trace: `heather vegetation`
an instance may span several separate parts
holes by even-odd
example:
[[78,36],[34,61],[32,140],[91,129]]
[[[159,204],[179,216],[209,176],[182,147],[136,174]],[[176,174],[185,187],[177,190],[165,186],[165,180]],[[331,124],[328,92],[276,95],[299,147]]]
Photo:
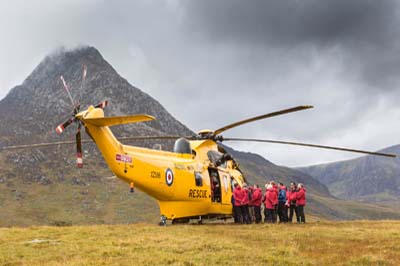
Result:
[[143,224],[52,227],[7,228],[0,229],[0,265],[27,265],[31,266],[42,265],[400,265],[400,222],[388,221],[318,222],[314,219],[311,223],[303,225],[292,224],[282,225],[236,225],[228,224],[182,225],[162,227]]

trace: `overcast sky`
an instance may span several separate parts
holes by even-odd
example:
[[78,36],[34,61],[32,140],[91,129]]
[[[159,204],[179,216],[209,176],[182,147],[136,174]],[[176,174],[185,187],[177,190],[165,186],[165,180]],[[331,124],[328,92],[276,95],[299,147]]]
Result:
[[[353,0],[197,0],[138,0],[134,1],[78,0],[45,0],[15,1],[0,0],[0,100],[14,86],[20,84],[24,79],[45,56],[61,46],[71,48],[80,45],[95,46],[123,77],[161,102],[175,117],[195,131],[205,128],[215,129],[240,119],[302,104],[315,105],[314,109],[262,121],[226,132],[224,137],[249,137],[308,142],[375,150],[400,143],[400,88],[400,38],[399,1]],[[358,155],[345,153],[284,146],[253,144],[232,144],[235,149],[257,152],[277,164],[295,166],[319,163],[351,158]]]

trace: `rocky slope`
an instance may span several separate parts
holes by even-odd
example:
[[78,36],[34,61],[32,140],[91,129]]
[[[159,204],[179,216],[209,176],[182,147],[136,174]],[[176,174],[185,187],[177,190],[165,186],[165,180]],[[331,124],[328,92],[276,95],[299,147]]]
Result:
[[[24,137],[29,137],[29,141],[42,140],[57,140],[61,138],[56,135],[54,129],[72,110],[68,96],[62,86],[60,76],[63,75],[68,85],[71,89],[71,93],[75,99],[80,99],[82,107],[96,104],[107,99],[111,101],[106,110],[107,115],[137,114],[144,113],[156,116],[157,120],[147,123],[133,124],[118,130],[131,134],[191,134],[190,130],[171,116],[161,104],[139,89],[131,85],[115,71],[111,65],[102,57],[98,50],[92,47],[83,47],[71,51],[61,50],[45,58],[25,80],[22,85],[14,87],[7,96],[0,101],[1,124],[0,135],[0,146],[20,141],[26,141]],[[84,90],[80,90],[83,64],[87,66],[88,72]],[[66,136],[74,135],[74,130],[69,130]]]
[[[328,186],[331,193],[339,198],[360,200],[372,202],[385,202],[395,206],[400,198],[400,158],[391,158],[372,156],[365,156],[356,159],[314,166],[299,168],[299,170],[312,176]],[[400,145],[396,145],[382,150],[382,152],[400,154]]]

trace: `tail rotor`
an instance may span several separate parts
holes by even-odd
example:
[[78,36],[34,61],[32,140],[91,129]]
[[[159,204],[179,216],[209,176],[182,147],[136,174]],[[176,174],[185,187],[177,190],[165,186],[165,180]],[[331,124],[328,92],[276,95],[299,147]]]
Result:
[[[72,105],[73,109],[73,113],[71,117],[61,124],[57,126],[55,130],[57,134],[61,135],[70,124],[75,123],[77,126],[77,130],[75,135],[76,143],[76,154],[77,158],[76,161],[78,169],[83,167],[83,158],[82,145],[81,130],[83,124],[81,120],[77,118],[77,114],[79,113],[80,109],[80,102],[79,102],[82,98],[82,93],[84,89],[86,78],[87,72],[87,68],[85,64],[83,67],[82,79],[80,91],[80,100],[76,101],[75,102],[73,98],[69,88],[63,76],[60,76],[63,86],[67,93]],[[103,109],[108,105],[108,101],[106,100],[101,102],[94,107],[99,108]]]

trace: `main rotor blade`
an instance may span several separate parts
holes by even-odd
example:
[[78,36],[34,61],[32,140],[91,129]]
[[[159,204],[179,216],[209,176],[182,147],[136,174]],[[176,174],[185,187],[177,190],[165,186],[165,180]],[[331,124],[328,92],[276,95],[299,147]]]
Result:
[[[0,151],[13,150],[21,149],[36,148],[46,147],[53,146],[71,144],[75,144],[76,142],[76,140],[72,140],[74,141],[63,141],[57,142],[39,143],[22,145],[18,145],[1,147],[0,150]],[[87,142],[92,141],[89,139],[84,139],[86,140],[82,140],[82,142]]]
[[[60,145],[66,145],[75,144],[77,140],[75,140],[71,141],[50,142],[46,143],[40,143],[21,145],[8,146],[0,148],[0,151],[13,150],[22,149],[35,148],[48,147]],[[134,137],[117,137],[118,140],[158,140],[156,139],[165,140],[172,140],[177,139],[183,137],[181,136],[138,136]],[[85,143],[92,142],[92,140],[90,139],[81,139],[81,143]]]
[[331,146],[319,145],[313,144],[303,143],[284,141],[271,140],[261,139],[256,139],[236,138],[223,138],[223,141],[233,141],[254,142],[259,142],[266,143],[281,144],[290,145],[303,146],[317,148],[334,150],[350,152],[359,153],[378,156],[382,156],[395,158],[397,156],[394,154],[390,154],[378,152],[374,152],[348,148]]
[[266,114],[254,117],[237,122],[228,125],[218,129],[214,131],[214,136],[218,135],[225,131],[244,124],[264,119],[289,113],[303,110],[313,108],[313,106],[309,106],[305,105],[307,106],[299,106],[292,108],[286,109],[279,111]]

